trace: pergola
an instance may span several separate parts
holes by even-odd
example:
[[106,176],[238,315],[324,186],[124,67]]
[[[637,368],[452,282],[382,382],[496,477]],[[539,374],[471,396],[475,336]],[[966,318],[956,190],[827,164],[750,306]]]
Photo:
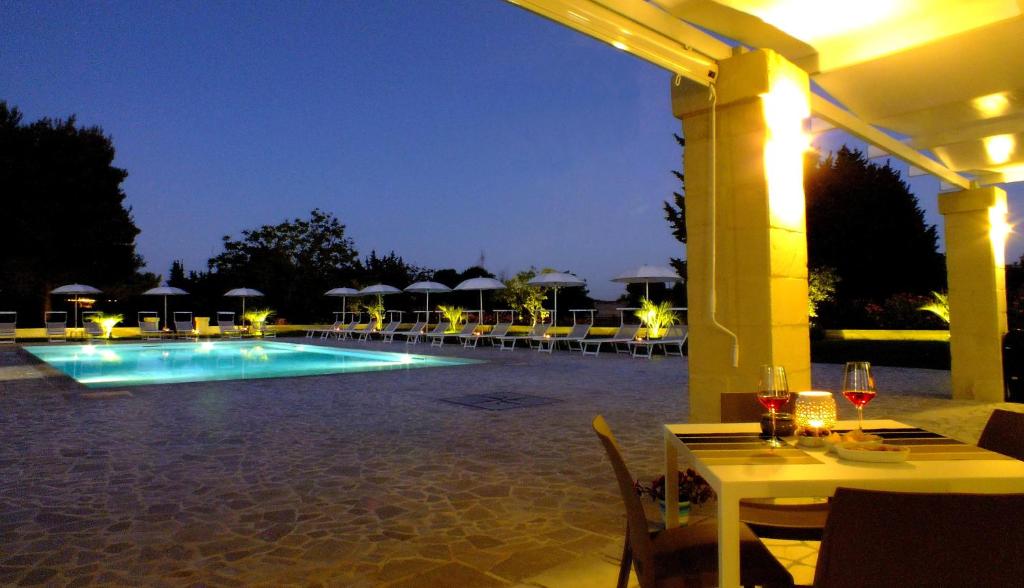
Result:
[[687,221],[688,228],[691,420],[718,420],[720,393],[753,389],[759,364],[785,364],[792,385],[806,390],[810,385],[807,297],[806,236],[801,156],[809,131],[840,128],[864,140],[875,150],[907,161],[911,174],[932,174],[943,182],[938,207],[944,217],[949,287],[953,393],[955,398],[1003,401],[1001,339],[1006,330],[1004,268],[1006,193],[995,184],[1024,181],[1024,0],[1015,0],[814,0],[507,0],[671,71],[671,104],[686,137]]

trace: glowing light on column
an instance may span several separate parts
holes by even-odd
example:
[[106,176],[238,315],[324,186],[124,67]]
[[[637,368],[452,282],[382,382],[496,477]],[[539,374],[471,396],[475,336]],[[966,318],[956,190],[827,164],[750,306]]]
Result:
[[801,230],[804,224],[805,206],[803,183],[803,166],[804,154],[810,147],[810,136],[804,132],[804,120],[811,116],[807,88],[790,79],[783,78],[773,85],[769,92],[761,95],[767,135],[764,150],[764,164],[770,204],[771,226]]
[[1008,211],[1005,199],[1000,199],[996,204],[989,208],[989,236],[991,243],[995,260],[998,266],[1005,266],[1005,250],[1007,238],[1012,229],[1012,225],[1007,220],[1007,215]]

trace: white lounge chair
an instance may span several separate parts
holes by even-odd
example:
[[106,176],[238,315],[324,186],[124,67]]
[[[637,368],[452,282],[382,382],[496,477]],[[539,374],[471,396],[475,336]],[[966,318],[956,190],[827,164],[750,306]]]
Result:
[[538,351],[543,352],[551,353],[558,344],[565,341],[571,351],[573,342],[578,343],[584,339],[589,331],[590,324],[575,324],[566,336],[546,336],[531,338],[531,343],[536,342]]
[[588,336],[592,324],[582,323],[580,324],[576,324],[567,336],[559,339],[559,342],[565,342],[569,351],[573,351],[575,350],[582,351],[582,346],[581,342]]
[[6,342],[15,343],[17,335],[16,334],[17,312],[13,311],[0,311],[0,342]]
[[390,337],[393,337],[394,334],[401,325],[401,321],[392,320],[385,325],[383,329],[380,330],[375,334],[380,336],[382,341],[386,340]]
[[460,338],[466,336],[471,336],[479,324],[475,322],[467,322],[458,333],[450,333],[430,334],[428,337],[432,346],[436,346],[440,347],[444,345],[445,340],[450,337],[455,338]]
[[58,340],[63,341],[67,341],[67,330],[66,326],[67,318],[67,313],[63,311],[50,311],[45,313],[44,318],[45,330],[48,341],[52,342]]
[[241,328],[235,324],[235,313],[228,311],[217,311],[217,325],[223,338],[241,338],[243,334]]
[[379,331],[380,325],[377,319],[371,319],[369,323],[366,328],[362,329],[359,333],[359,341],[365,341],[370,340],[371,336],[375,333]]
[[175,311],[173,314],[173,319],[175,334],[175,338],[191,339],[198,340],[198,333],[194,327],[193,320],[193,314],[189,311]]
[[480,342],[487,341],[494,345],[494,342],[497,338],[506,336],[513,323],[498,323],[487,333],[466,337],[463,343],[464,347],[471,348],[476,348]]
[[264,323],[261,328],[259,332],[260,337],[265,338],[277,338],[277,327],[274,325],[269,325]]
[[389,333],[385,332],[383,335],[382,341],[388,343],[392,343],[395,336],[404,336],[408,338],[414,334],[421,334],[427,323],[424,321],[418,321],[409,329],[403,331],[395,330]]
[[[665,354],[682,356],[682,349],[687,339],[688,333],[688,328],[684,325],[676,325],[668,328],[664,337],[656,339],[637,340],[629,342],[629,347],[633,357],[645,357],[649,359],[653,356],[654,348],[661,345]],[[674,346],[677,350],[674,354],[670,349]]]
[[361,329],[358,323],[350,329],[345,330],[342,335],[339,335],[339,338],[346,339],[361,339],[363,334],[367,332],[372,332],[377,327],[376,319],[371,318]]
[[537,323],[532,328],[530,332],[526,335],[508,335],[492,338],[500,342],[500,350],[505,350],[514,351],[516,342],[520,340],[525,340],[528,342],[533,338],[542,337],[552,325],[545,323]]
[[102,327],[100,324],[93,321],[92,317],[99,313],[96,312],[82,312],[83,338],[87,340],[97,339],[95,338],[103,339],[104,335]]
[[160,321],[158,313],[154,311],[139,311],[137,314],[137,321],[140,332],[140,337],[145,340],[161,340],[164,334],[160,328]]
[[[640,325],[636,324],[625,324],[620,326],[617,332],[612,337],[596,338],[587,338],[580,340],[581,350],[583,355],[599,355],[600,349],[603,344],[612,344],[617,352],[622,353],[629,353],[629,343],[634,340],[639,329]],[[625,345],[625,351],[621,350],[623,345]]]
[[433,330],[427,332],[415,334],[408,337],[406,343],[411,344],[418,343],[421,338],[426,339],[440,335],[442,335],[451,327],[451,322],[442,320],[437,324]]
[[319,330],[320,339],[325,340],[332,336],[332,335],[339,339],[343,338],[345,332],[354,328],[358,324],[358,320],[354,320],[348,323],[337,322],[327,329]]
[[321,336],[321,338],[326,338],[322,336],[324,332],[331,332],[341,328],[347,326],[342,320],[335,320],[333,323],[325,328],[319,328],[312,326],[306,330],[305,337],[308,338],[312,338],[316,336]]

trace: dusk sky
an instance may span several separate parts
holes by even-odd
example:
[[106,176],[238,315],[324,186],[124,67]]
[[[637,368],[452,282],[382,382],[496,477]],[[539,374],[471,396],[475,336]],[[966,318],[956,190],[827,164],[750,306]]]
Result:
[[[221,251],[221,236],[324,209],[340,217],[360,253],[394,251],[415,265],[463,270],[483,257],[490,272],[510,274],[533,265],[571,271],[587,280],[593,297],[614,299],[624,288],[609,279],[642,263],[666,264],[668,256],[684,254],[664,221],[661,205],[678,185],[670,170],[680,169],[680,152],[671,134],[680,130],[669,104],[669,73],[502,1],[423,2],[219,3],[4,2],[0,7],[0,98],[23,111],[26,121],[75,114],[82,126],[98,125],[114,139],[118,165],[130,173],[123,187],[139,228],[138,248],[151,271],[165,275],[172,259],[183,259],[187,269],[205,269],[207,259]],[[933,223],[942,224],[934,209],[938,181],[929,177],[910,182]],[[1024,189],[1010,189],[1010,212],[1016,217]],[[1017,238],[1008,251],[1007,261],[1017,260],[1024,249]],[[824,143],[833,149],[844,141],[832,134]]]

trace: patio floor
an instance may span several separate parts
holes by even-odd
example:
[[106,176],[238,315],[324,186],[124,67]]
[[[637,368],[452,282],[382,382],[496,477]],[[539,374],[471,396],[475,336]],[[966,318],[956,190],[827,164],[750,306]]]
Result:
[[[589,424],[594,414],[605,414],[622,443],[635,476],[649,479],[659,474],[662,452],[660,424],[686,420],[686,358],[634,359],[609,353],[596,357],[446,347],[436,353],[486,359],[489,363],[457,367],[314,377],[136,387],[91,394],[66,378],[49,375],[15,349],[0,349],[0,584],[33,585],[266,586],[613,586],[625,519],[611,471]],[[894,418],[973,442],[993,407],[1010,405],[950,401],[948,372],[877,367],[880,395],[866,410],[867,416]],[[803,575],[813,564],[813,549],[797,544],[774,547]],[[815,365],[815,386],[836,389],[842,366]],[[840,399],[841,416],[852,417],[854,410]],[[379,349],[404,350],[404,345],[369,344]]]

